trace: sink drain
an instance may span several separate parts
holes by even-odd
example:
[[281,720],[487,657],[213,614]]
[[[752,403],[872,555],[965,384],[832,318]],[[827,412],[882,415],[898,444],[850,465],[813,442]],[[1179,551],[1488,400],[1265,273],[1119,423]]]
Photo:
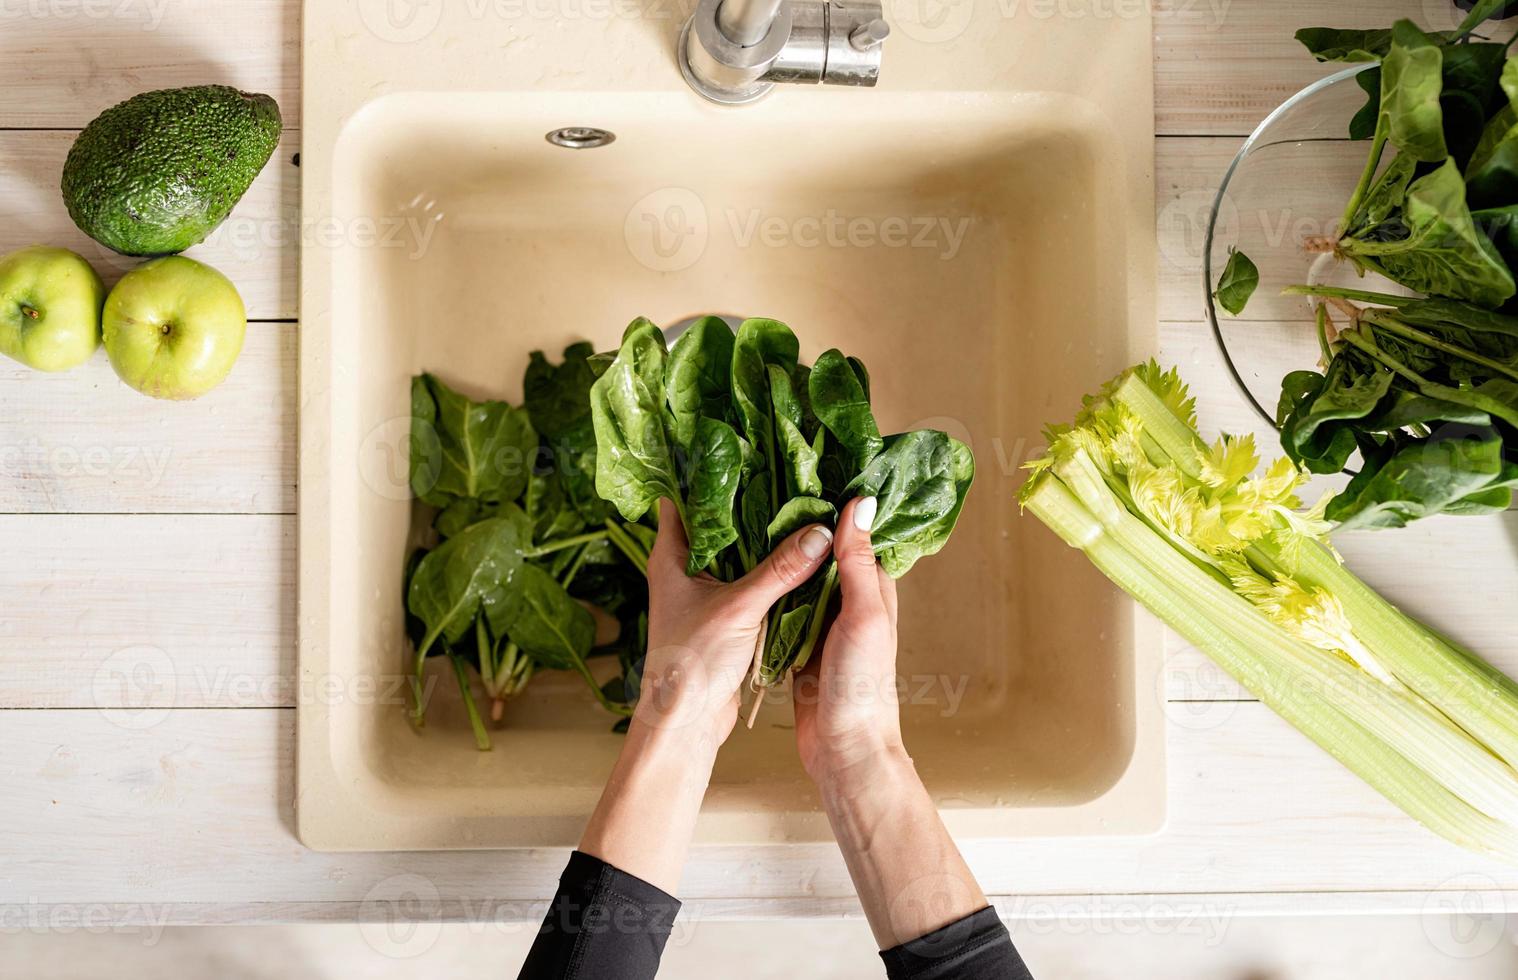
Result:
[[545,139],[554,145],[572,149],[584,149],[600,147],[610,144],[616,139],[615,134],[607,130],[591,127],[565,127],[551,131],[545,135]]

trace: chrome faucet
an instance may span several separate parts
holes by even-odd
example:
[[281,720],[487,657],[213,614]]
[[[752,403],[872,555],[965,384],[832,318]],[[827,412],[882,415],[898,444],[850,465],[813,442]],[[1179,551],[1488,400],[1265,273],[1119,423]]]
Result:
[[682,31],[678,47],[680,68],[686,80],[699,94],[716,103],[734,105],[752,102],[768,93],[777,82],[874,86],[879,76],[882,44],[889,32],[879,0],[702,0]]

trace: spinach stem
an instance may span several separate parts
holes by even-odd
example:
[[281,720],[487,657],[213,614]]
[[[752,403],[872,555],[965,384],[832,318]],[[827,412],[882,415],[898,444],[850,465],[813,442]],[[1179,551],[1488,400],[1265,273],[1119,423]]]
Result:
[[1371,291],[1340,287],[1307,285],[1307,284],[1285,287],[1281,295],[1296,295],[1314,297],[1337,298],[1400,308],[1418,302],[1417,297],[1405,296],[1397,296]]
[[1420,386],[1426,386],[1431,383],[1425,378],[1405,365],[1381,351],[1362,334],[1363,327],[1342,332],[1339,336],[1383,366]]
[[1322,358],[1322,364],[1326,367],[1332,361],[1333,357],[1327,335],[1328,314],[1325,304],[1319,303],[1316,307],[1315,321],[1317,337]]
[[583,657],[575,656],[574,661],[575,667],[584,679],[604,709],[612,713],[621,716],[630,717],[632,713],[632,706],[618,703],[610,700],[595,679]]
[[646,576],[647,574],[649,557],[635,540],[622,528],[610,519],[605,521],[607,539],[616,547]]
[[1423,345],[1518,380],[1518,372],[1502,363],[1441,339],[1392,317],[1371,313],[1366,315],[1365,319],[1378,327]]
[[1382,158],[1388,135],[1388,115],[1383,112],[1379,116],[1368,161],[1357,186],[1341,219],[1338,234],[1340,239],[1349,235],[1352,223],[1374,179]]
[[819,640],[829,604],[836,586],[838,573],[836,561],[830,559],[823,580],[812,618],[808,625],[808,631],[796,658],[792,665],[792,670],[798,671],[804,669],[809,661]]
[[476,643],[482,682],[487,692],[494,694],[496,690],[495,683],[495,666],[493,660],[493,648],[487,633],[484,615],[476,616]]
[[582,545],[567,569],[560,584],[566,591],[585,562],[588,551],[588,545]]
[[478,749],[482,751],[490,751],[492,747],[490,738],[479,712],[472,690],[467,670],[462,657],[450,651],[448,655],[453,667],[463,698],[468,716]]
[[552,541],[531,549],[526,549],[523,553],[525,557],[536,558],[572,547],[597,541],[608,537],[608,530],[599,530]]

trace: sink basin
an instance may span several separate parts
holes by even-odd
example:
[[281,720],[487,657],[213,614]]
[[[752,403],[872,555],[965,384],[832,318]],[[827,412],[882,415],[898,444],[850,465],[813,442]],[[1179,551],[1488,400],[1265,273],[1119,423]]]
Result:
[[[407,726],[398,681],[405,658],[400,583],[413,509],[404,479],[409,377],[429,369],[471,395],[519,400],[527,353],[585,339],[610,349],[634,315],[667,325],[701,313],[764,315],[790,323],[808,360],[835,345],[868,363],[882,430],[941,427],[973,447],[979,475],[952,544],[901,581],[900,657],[908,747],[953,831],[966,836],[1143,832],[1159,829],[1164,811],[1158,629],[1052,534],[1018,515],[1014,495],[1045,421],[1069,417],[1080,395],[1152,349],[1153,252],[1147,115],[1138,140],[1087,92],[1028,90],[834,92],[796,87],[745,110],[713,109],[682,88],[677,73],[662,90],[573,90],[535,81],[530,90],[354,91],[345,111],[321,97],[305,113],[307,247],[302,257],[301,656],[298,823],[302,840],[319,849],[402,849],[574,844],[621,743],[575,676],[540,676],[510,708],[491,753],[476,753],[452,678],[439,670],[424,734]],[[779,696],[723,747],[697,833],[706,843],[829,839],[829,829],[796,757],[789,705]],[[543,136],[569,125],[608,129],[617,139],[598,149],[566,150]],[[656,49],[664,34],[629,34]]]

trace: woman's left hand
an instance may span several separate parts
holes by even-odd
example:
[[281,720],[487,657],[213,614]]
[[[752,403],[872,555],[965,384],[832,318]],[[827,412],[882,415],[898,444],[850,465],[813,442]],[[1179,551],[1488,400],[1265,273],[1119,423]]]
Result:
[[668,500],[660,500],[659,534],[648,565],[650,600],[648,650],[634,722],[663,730],[682,730],[714,745],[726,740],[736,722],[741,686],[750,672],[766,613],[783,595],[804,583],[824,562],[831,551],[832,533],[820,524],[802,528],[783,541],[762,563],[737,582],[723,583],[705,573],[692,577],[685,575],[689,545],[676,510]]

